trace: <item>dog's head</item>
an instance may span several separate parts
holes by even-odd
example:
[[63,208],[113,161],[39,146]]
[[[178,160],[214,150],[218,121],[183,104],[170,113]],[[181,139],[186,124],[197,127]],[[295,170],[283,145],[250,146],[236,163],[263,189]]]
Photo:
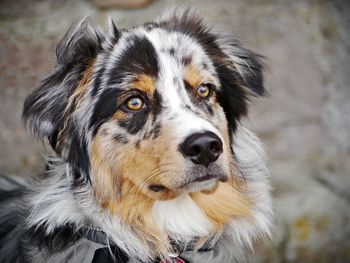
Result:
[[[249,200],[241,193],[236,179],[239,173],[235,166],[235,150],[232,146],[233,136],[240,120],[247,112],[247,101],[250,95],[262,95],[264,91],[262,73],[262,65],[257,55],[241,46],[236,40],[214,32],[188,10],[179,15],[175,14],[163,20],[127,30],[118,29],[111,21],[104,32],[90,26],[86,20],[69,30],[57,47],[57,64],[55,70],[44,80],[42,84],[25,102],[24,118],[33,133],[39,138],[47,137],[57,154],[68,163],[72,169],[75,182],[90,184],[95,199],[101,208],[119,216],[133,225],[136,215],[132,212],[137,206],[139,213],[147,214],[157,200],[171,200],[188,193],[216,224],[226,223],[232,216],[249,213]],[[217,213],[208,210],[215,210],[215,203],[226,199],[235,198],[233,207],[229,206]],[[197,194],[217,196],[210,205]],[[218,192],[217,187],[224,188],[229,184],[229,188]]]

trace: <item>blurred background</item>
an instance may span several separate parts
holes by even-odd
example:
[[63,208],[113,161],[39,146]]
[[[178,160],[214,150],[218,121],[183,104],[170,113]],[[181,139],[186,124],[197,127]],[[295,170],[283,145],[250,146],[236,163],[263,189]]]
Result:
[[[22,105],[25,98],[53,68],[55,61],[55,45],[71,24],[92,13],[97,23],[103,24],[110,15],[120,27],[128,27],[152,20],[171,6],[194,3],[200,14],[217,27],[233,33],[247,47],[265,56],[265,62],[268,66],[266,73],[266,86],[270,93],[269,97],[252,101],[250,118],[243,121],[262,138],[268,155],[273,189],[273,199],[277,217],[275,239],[264,246],[259,246],[255,255],[250,257],[249,262],[350,262],[350,1],[297,0],[293,1],[271,0],[209,0],[195,1],[156,0],[145,6],[135,9],[126,9],[108,6],[108,1],[96,0],[75,1],[71,0],[44,1],[24,0],[0,0],[0,174],[34,176],[40,173],[44,166],[44,147],[25,132],[21,122]],[[125,7],[131,7],[130,0]]]

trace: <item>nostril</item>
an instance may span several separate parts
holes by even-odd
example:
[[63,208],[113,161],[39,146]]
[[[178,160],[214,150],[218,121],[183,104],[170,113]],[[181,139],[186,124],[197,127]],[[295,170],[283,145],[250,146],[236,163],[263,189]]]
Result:
[[196,145],[193,145],[187,155],[191,157],[196,156],[197,156],[201,153],[201,149],[200,146]]
[[209,148],[212,153],[218,153],[222,151],[222,147],[220,147],[220,144],[216,141],[214,141],[210,143]]
[[219,151],[219,147],[217,143],[218,142],[211,142],[209,147],[210,151],[215,153]]

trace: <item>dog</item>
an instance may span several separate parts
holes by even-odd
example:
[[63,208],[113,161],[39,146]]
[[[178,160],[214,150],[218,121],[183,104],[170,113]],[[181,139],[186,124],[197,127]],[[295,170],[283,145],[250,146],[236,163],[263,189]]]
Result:
[[173,11],[153,22],[129,29],[119,29],[111,19],[105,28],[93,27],[87,18],[70,28],[58,44],[56,51],[57,63],[54,69],[24,102],[23,117],[27,129],[38,139],[46,141],[54,152],[47,160],[46,172],[31,183],[15,177],[2,176],[0,180],[0,262],[225,262],[242,261],[248,249],[253,247],[256,240],[270,238],[273,219],[268,171],[265,165],[265,155],[258,138],[241,124],[241,119],[247,115],[250,98],[263,96],[266,92],[263,81],[263,65],[261,56],[245,48],[235,39],[214,29],[190,9]]

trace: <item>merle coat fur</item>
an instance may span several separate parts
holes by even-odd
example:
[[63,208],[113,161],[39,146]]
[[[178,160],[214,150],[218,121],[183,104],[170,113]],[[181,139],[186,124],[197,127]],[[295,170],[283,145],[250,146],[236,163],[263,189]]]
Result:
[[[256,240],[270,236],[272,213],[268,177],[264,154],[258,138],[239,122],[248,113],[248,98],[265,94],[262,72],[263,67],[259,56],[245,48],[231,36],[215,31],[189,10],[178,10],[153,22],[131,29],[118,29],[111,20],[106,29],[94,28],[86,19],[70,29],[56,47],[57,63],[54,69],[35,91],[24,101],[23,118],[29,131],[39,139],[48,141],[55,153],[47,159],[45,174],[31,182],[15,177],[0,176],[0,262],[131,262],[159,262],[163,259],[172,260],[181,259],[187,262],[240,262],[247,249],[252,248]],[[179,147],[193,134],[209,134],[221,142],[217,159],[208,162],[194,161]]]

